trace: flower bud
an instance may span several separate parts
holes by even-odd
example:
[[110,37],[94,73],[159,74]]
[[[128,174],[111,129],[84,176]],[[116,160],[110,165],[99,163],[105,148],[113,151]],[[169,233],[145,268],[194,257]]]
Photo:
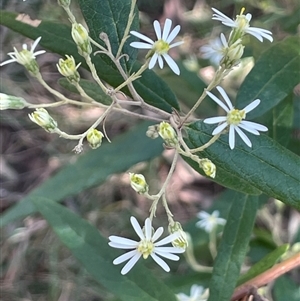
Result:
[[86,137],[90,147],[93,149],[95,149],[101,146],[103,136],[102,132],[101,132],[96,129],[91,129],[87,134],[87,136]]
[[171,146],[175,146],[178,144],[177,135],[175,131],[172,126],[168,123],[163,121],[163,122],[160,123],[159,128],[159,135],[163,138],[167,145]]
[[181,224],[178,222],[174,222],[173,224],[169,224],[168,228],[169,234],[178,233],[178,238],[173,241],[172,244],[175,247],[182,248],[186,249],[188,246],[188,239],[186,234],[183,230]]
[[153,126],[149,126],[147,131],[146,134],[149,138],[154,139],[156,139],[157,138],[159,134],[158,133],[158,126],[156,125],[151,125]]
[[141,174],[139,174],[129,173],[130,176],[131,186],[134,190],[140,194],[144,194],[148,192],[149,187],[146,181],[144,176]]
[[242,44],[238,43],[238,44],[235,43],[229,47],[227,54],[228,60],[234,63],[235,62],[237,62],[242,57],[244,50],[244,46]]
[[57,128],[57,123],[49,114],[46,109],[42,108],[37,108],[36,111],[28,115],[31,120],[32,121],[40,126],[49,132],[55,132],[55,131]]
[[80,63],[76,66],[75,60],[74,60],[73,56],[66,55],[67,59],[63,60],[64,59],[59,59],[59,63],[56,65],[60,74],[66,77],[71,83],[74,82],[79,82],[80,76],[77,70],[81,63]]
[[215,164],[210,161],[209,159],[205,158],[206,159],[201,159],[199,160],[199,164],[200,168],[202,168],[206,175],[212,178],[215,178],[216,172],[216,168]]
[[59,0],[57,1],[59,5],[65,8],[69,7],[71,2],[71,0]]
[[88,55],[92,52],[92,48],[90,43],[89,38],[88,32],[84,26],[80,24],[76,23],[75,22],[72,26],[72,32],[71,30],[72,37],[78,48],[78,50],[79,54],[83,56]]
[[29,105],[23,98],[19,97],[17,97],[1,93],[0,94],[0,110],[13,109],[23,109],[23,108],[28,106]]

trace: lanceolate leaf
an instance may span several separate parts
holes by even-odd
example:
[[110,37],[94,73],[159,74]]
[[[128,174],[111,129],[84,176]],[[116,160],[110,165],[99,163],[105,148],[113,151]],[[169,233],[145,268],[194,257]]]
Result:
[[114,266],[112,261],[121,253],[108,246],[108,240],[101,236],[98,230],[87,222],[76,215],[66,208],[59,204],[46,198],[39,197],[33,201],[38,210],[48,222],[64,245],[69,248],[75,258],[77,258],[85,268],[93,277],[97,281],[122,300],[127,301],[158,301],[165,300],[176,301],[175,295],[164,283],[153,276],[149,270],[138,264],[125,276],[121,275],[119,266]]
[[[78,53],[77,48],[72,39],[71,34],[71,28],[65,25],[44,21],[37,25],[30,25],[26,19],[22,22],[16,20],[17,14],[0,10],[0,24],[1,24],[17,32],[34,40],[40,36],[42,36],[40,43],[41,47],[64,56],[67,54],[72,55],[75,59],[76,63],[82,62],[82,67],[89,69],[83,59]],[[156,106],[165,111],[171,112],[173,107],[179,111],[179,106],[176,98],[174,94],[166,84],[151,70],[146,70],[141,78],[138,79],[135,83],[135,87],[140,96],[148,103]],[[91,56],[98,73],[99,77],[111,85],[116,87],[124,81],[121,76],[112,65],[103,60],[99,55]],[[142,64],[135,62],[132,72],[137,71]],[[128,90],[125,89],[124,92],[129,94]]]
[[[216,180],[223,185],[228,186],[228,180],[231,188],[235,186],[236,179],[240,179],[268,195],[280,200],[288,205],[292,206],[299,210],[300,208],[300,190],[299,192],[300,178],[299,170],[300,162],[299,157],[286,149],[270,138],[265,135],[257,136],[249,134],[253,145],[251,149],[247,146],[237,136],[237,143],[234,150],[230,149],[228,143],[228,134],[225,134],[212,145],[204,151],[197,155],[208,158],[214,162],[217,167],[217,173]],[[197,148],[210,140],[212,131],[214,127],[207,125],[200,121],[190,125],[187,129],[188,136],[187,141],[190,147]],[[223,171],[226,171],[227,180],[223,179],[218,176],[218,169],[221,169],[221,176]],[[241,191],[242,189],[234,188]]]
[[210,294],[208,301],[229,301],[234,290],[236,282],[239,276],[241,266],[244,260],[247,250],[255,219],[258,206],[258,202],[257,197],[244,195],[237,192],[229,213],[220,244],[218,248],[218,254],[215,261],[212,277],[209,288]]
[[4,213],[0,220],[0,228],[6,225],[10,222],[33,213],[37,210],[32,202],[36,198],[46,197],[54,201],[60,201],[71,195],[75,195],[83,190],[105,182],[108,176],[112,174],[125,171],[133,165],[139,162],[149,160],[160,154],[163,148],[159,139],[155,140],[146,137],[145,134],[149,123],[139,124],[138,127],[125,134],[113,139],[111,144],[107,143],[95,150],[89,151],[85,154],[80,155],[76,163],[67,166],[61,170],[54,176],[33,191],[20,202]]
[[299,83],[300,73],[300,47],[300,37],[289,37],[273,46],[263,53],[251,71],[245,79],[238,92],[236,101],[238,108],[243,108],[257,98],[261,100],[259,107],[259,110],[254,110],[246,115],[251,119],[258,117],[262,115],[274,107],[291,93],[294,87]]

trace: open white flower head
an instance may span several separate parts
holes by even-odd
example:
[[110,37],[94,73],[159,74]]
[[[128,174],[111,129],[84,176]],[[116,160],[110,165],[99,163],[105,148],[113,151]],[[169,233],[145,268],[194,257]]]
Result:
[[148,49],[153,51],[153,54],[150,60],[149,65],[149,69],[152,69],[155,65],[157,61],[161,70],[164,66],[163,57],[173,72],[178,75],[181,73],[175,61],[171,57],[168,53],[170,49],[180,45],[184,42],[182,41],[171,44],[171,42],[175,39],[179,32],[181,27],[178,25],[171,31],[172,22],[170,19],[166,19],[163,30],[162,30],[159,22],[156,19],[153,24],[155,32],[157,37],[157,41],[154,41],[148,37],[138,32],[134,31],[130,31],[131,34],[146,42],[132,42],[129,46],[140,49]]
[[200,286],[195,284],[191,286],[190,292],[190,296],[185,295],[187,294],[181,293],[177,294],[176,296],[178,300],[179,301],[206,301],[208,297],[208,295],[207,293],[202,286]]
[[13,52],[9,52],[8,55],[12,58],[8,60],[1,63],[0,66],[1,66],[14,62],[16,62],[26,67],[30,65],[36,58],[36,56],[42,54],[46,52],[45,50],[41,50],[34,52],[35,49],[42,37],[38,37],[33,43],[30,50],[27,49],[27,44],[23,44],[22,46],[22,50],[19,52],[14,46],[14,50]]
[[146,260],[150,255],[156,263],[162,267],[167,273],[170,269],[166,262],[158,256],[170,259],[175,261],[179,260],[179,256],[172,254],[173,253],[182,253],[186,250],[182,248],[170,247],[161,247],[161,246],[172,242],[177,239],[179,234],[177,233],[172,234],[159,241],[157,241],[161,236],[163,232],[163,227],[159,227],[155,232],[153,231],[151,219],[147,217],[143,231],[135,217],[131,217],[130,220],[133,227],[136,233],[139,237],[141,241],[134,241],[134,240],[117,236],[110,236],[109,239],[110,240],[109,245],[112,247],[120,249],[132,249],[132,250],[116,258],[113,262],[113,264],[117,265],[126,261],[129,260],[121,270],[121,274],[124,275],[129,272],[136,263],[140,258],[141,256]]
[[209,97],[225,110],[227,114],[226,116],[214,117],[208,118],[204,120],[204,123],[211,124],[215,124],[220,123],[214,130],[211,135],[216,135],[220,133],[227,127],[229,127],[229,145],[232,150],[235,146],[235,132],[237,132],[244,142],[251,148],[252,144],[250,140],[242,130],[242,129],[251,133],[255,135],[260,135],[259,131],[266,131],[269,129],[263,125],[256,123],[244,120],[246,118],[246,114],[251,111],[255,108],[260,104],[260,100],[258,99],[255,100],[244,108],[245,109],[239,110],[234,108],[229,98],[223,88],[217,85],[217,90],[219,91],[226,103],[225,104],[219,99],[214,95],[208,91],[206,92]]
[[235,20],[231,19],[224,14],[218,10],[214,8],[211,9],[215,12],[214,13],[212,19],[220,21],[224,25],[232,28],[235,29],[241,33],[241,35],[247,33],[253,36],[259,40],[259,41],[263,42],[263,37],[271,42],[273,41],[272,32],[268,30],[255,27],[251,27],[249,23],[252,17],[253,16],[249,13],[248,12],[245,16],[243,13],[245,9],[246,8],[242,8],[240,15],[237,15]]
[[217,227],[217,225],[225,225],[226,221],[225,219],[219,217],[219,213],[220,214],[218,210],[214,210],[212,214],[210,214],[204,211],[200,211],[197,215],[197,217],[201,220],[196,223],[196,227],[204,229],[207,233],[210,233],[213,229]]

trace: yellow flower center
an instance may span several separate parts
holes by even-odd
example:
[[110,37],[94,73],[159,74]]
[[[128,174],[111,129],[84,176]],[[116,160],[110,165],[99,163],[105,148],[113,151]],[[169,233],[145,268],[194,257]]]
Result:
[[139,244],[137,248],[138,252],[140,252],[145,260],[146,259],[147,259],[149,255],[153,252],[154,246],[154,245],[152,241],[142,240]]
[[241,119],[245,119],[246,115],[245,111],[243,110],[233,109],[228,113],[227,118],[227,123],[230,124],[237,125],[243,120]]
[[170,47],[169,43],[165,42],[165,41],[161,39],[159,40],[154,43],[154,47],[153,48],[157,54],[162,55],[168,52],[170,48]]

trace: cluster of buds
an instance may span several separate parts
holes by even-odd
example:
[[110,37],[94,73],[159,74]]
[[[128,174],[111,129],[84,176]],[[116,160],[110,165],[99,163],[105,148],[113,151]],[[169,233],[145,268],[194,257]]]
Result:
[[72,29],[71,34],[73,39],[77,46],[79,54],[85,57],[86,56],[91,54],[92,50],[91,44],[89,39],[89,35],[88,32],[84,26],[78,23],[74,23],[72,26]]
[[48,132],[52,133],[57,131],[57,123],[50,115],[45,108],[37,108],[34,112],[28,115],[31,120],[32,121],[41,127]]
[[0,94],[0,110],[15,109],[23,109],[23,108],[28,106],[29,104],[23,98],[5,94],[1,93]]
[[73,57],[73,56],[66,55],[67,58],[65,60],[61,59],[59,59],[59,61],[57,65],[58,70],[60,73],[62,75],[67,78],[70,83],[74,83],[74,82],[78,83],[80,79],[80,76],[77,70],[81,63],[80,63],[76,65],[75,61]]

